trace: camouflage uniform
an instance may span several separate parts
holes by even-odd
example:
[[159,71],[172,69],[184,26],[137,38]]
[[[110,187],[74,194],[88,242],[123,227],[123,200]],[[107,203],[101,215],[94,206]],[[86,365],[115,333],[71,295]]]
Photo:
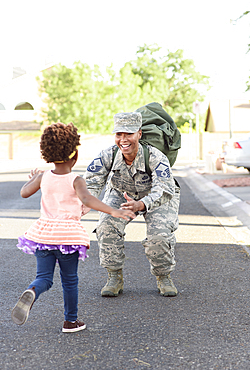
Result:
[[[121,150],[118,151],[113,162],[113,156],[114,146],[102,151],[98,156],[88,167],[85,175],[87,187],[91,194],[98,197],[106,184],[106,188],[103,202],[114,208],[120,208],[121,203],[127,203],[122,193],[126,192],[128,196],[136,200],[140,200],[145,204],[146,210],[138,213],[143,214],[146,223],[147,233],[146,238],[141,242],[145,248],[145,252],[151,266],[151,273],[156,276],[166,275],[173,271],[175,266],[174,249],[176,242],[174,232],[178,226],[178,212],[180,196],[180,190],[178,185],[173,178],[171,169],[167,157],[154,147],[148,145],[149,151],[149,166],[152,172],[152,178],[146,173],[144,155],[142,146],[139,143],[139,149],[132,165],[128,167],[125,162]],[[100,249],[100,262],[102,266],[114,270],[118,270],[123,268],[125,258],[124,249],[124,244],[125,228],[129,221],[122,219],[114,218],[108,214],[100,213],[100,219],[96,228],[97,237]]]

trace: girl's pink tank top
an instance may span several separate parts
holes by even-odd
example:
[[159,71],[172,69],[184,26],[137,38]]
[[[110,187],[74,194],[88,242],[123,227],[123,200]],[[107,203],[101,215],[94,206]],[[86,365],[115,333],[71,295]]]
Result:
[[73,182],[78,175],[75,173],[71,173],[63,175],[54,174],[51,170],[47,170],[49,171],[44,172],[41,183],[41,190],[42,194],[41,201],[41,217],[57,219],[68,219],[79,220],[84,212],[84,207],[82,203],[78,197],[73,186]]

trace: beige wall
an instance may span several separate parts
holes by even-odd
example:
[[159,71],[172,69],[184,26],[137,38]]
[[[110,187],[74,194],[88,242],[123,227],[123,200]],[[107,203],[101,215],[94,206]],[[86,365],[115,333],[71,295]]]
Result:
[[[81,145],[79,148],[79,160],[87,164],[94,158],[97,156],[100,150],[112,145],[114,142],[114,135],[108,135],[104,136],[100,135],[89,135],[81,134]],[[33,160],[34,159],[40,160],[39,144],[40,138],[39,136],[13,134],[13,159],[23,160],[27,159],[32,155]],[[199,159],[205,160],[207,154],[214,154],[219,155],[222,151],[222,145],[224,140],[229,140],[229,133],[212,133],[206,132],[200,135],[200,150]],[[177,162],[191,162],[197,160],[197,135],[194,133],[190,134],[182,134],[182,146],[178,153]],[[9,159],[9,135],[5,134],[0,134],[0,159]],[[250,136],[250,132],[247,134],[235,134],[233,139],[238,140],[242,138]]]

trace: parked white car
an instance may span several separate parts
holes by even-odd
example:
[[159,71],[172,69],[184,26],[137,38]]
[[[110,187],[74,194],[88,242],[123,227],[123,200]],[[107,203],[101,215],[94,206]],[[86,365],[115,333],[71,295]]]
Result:
[[247,169],[250,173],[250,137],[247,138],[243,140],[241,140],[236,141],[230,140],[224,142],[223,145],[223,153],[222,155],[224,158],[225,163],[229,165],[233,165],[237,167],[243,167]]

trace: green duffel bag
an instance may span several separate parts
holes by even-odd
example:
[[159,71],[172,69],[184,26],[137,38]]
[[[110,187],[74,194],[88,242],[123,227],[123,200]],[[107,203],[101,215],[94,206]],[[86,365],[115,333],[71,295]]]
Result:
[[162,108],[161,104],[154,102],[136,109],[136,111],[141,113],[142,117],[142,136],[140,140],[140,144],[147,144],[151,145],[155,147],[162,152],[168,157],[171,168],[176,160],[178,152],[181,146],[181,135],[175,123],[168,113]]

